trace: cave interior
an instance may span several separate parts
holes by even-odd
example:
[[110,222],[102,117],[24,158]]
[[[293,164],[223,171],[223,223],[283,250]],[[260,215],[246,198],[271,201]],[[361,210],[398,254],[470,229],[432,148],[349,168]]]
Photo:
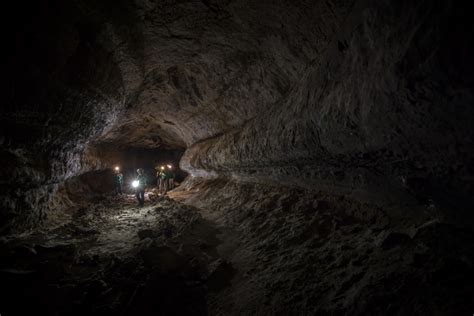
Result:
[[[0,125],[0,315],[24,315],[33,310],[40,315],[471,315],[474,311],[474,29],[471,12],[457,2],[430,0],[295,0],[256,1],[236,0],[49,0],[33,3],[17,2],[4,7],[9,17],[3,20],[5,64],[3,68]],[[170,163],[176,171],[175,188],[164,194],[159,192],[154,167]],[[131,183],[142,167],[148,179],[143,206],[138,205]],[[115,193],[114,168],[119,165],[124,176],[123,194]]]

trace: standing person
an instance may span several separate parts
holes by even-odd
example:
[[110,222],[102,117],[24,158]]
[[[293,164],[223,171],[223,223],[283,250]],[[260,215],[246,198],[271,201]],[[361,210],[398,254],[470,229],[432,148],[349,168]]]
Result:
[[172,190],[174,187],[175,173],[172,165],[170,164],[167,165],[168,169],[167,172],[168,190]]
[[166,192],[167,187],[166,178],[166,171],[164,166],[161,166],[158,174],[159,180],[159,193],[161,194],[165,194]]
[[161,175],[163,167],[161,166],[157,166],[156,168],[155,166],[156,174],[156,178],[158,190],[159,193],[161,193],[162,182],[161,179]]
[[135,186],[136,192],[136,197],[138,201],[140,206],[144,206],[144,197],[146,182],[146,176],[145,176],[142,168],[138,168],[140,169],[137,169],[137,174],[138,174],[136,179],[133,183],[134,188]]
[[119,166],[115,167],[115,173],[114,177],[115,189],[116,194],[118,194],[122,195],[122,194],[123,174],[120,172],[120,168],[118,167]]

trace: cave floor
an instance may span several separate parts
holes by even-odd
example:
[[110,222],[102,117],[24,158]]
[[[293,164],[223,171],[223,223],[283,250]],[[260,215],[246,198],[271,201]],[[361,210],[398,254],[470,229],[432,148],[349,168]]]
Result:
[[414,222],[405,218],[391,218],[381,209],[342,197],[293,189],[276,189],[268,186],[235,184],[216,181],[198,186],[194,190],[176,189],[164,198],[148,193],[144,207],[138,207],[133,195],[99,197],[87,207],[76,211],[70,223],[48,230],[39,230],[31,234],[0,239],[0,289],[4,294],[0,300],[1,314],[27,314],[33,308],[36,314],[61,315],[242,315],[295,314],[371,314],[453,314],[471,309],[473,292],[474,232],[438,221]]
[[[146,314],[151,311],[155,314],[206,314],[206,302],[204,280],[212,281],[215,270],[221,276],[225,261],[220,257],[216,248],[223,242],[217,237],[221,232],[201,216],[195,209],[168,198],[150,194],[146,199],[145,206],[138,207],[134,196],[105,197],[88,208],[80,210],[69,224],[50,230],[39,231],[29,235],[3,240],[0,267],[3,292],[8,294],[1,312],[17,314],[31,308],[46,314],[118,314]],[[221,286],[219,282],[214,282],[216,287]]]

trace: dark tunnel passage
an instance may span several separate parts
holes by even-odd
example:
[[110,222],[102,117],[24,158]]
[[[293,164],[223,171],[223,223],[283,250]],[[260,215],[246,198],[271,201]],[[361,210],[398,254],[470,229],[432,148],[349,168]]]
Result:
[[471,315],[474,311],[474,43],[473,14],[459,3],[445,1],[371,0],[299,0],[295,1],[199,0],[168,1],[162,0],[48,0],[29,4],[18,2],[4,8],[10,18],[1,20],[6,58],[1,83],[3,101],[0,110],[0,293],[0,315],[123,315]]
[[[179,183],[183,181],[188,174],[179,168],[179,162],[184,151],[182,148],[169,149],[155,148],[144,148],[122,147],[116,144],[98,144],[93,146],[93,153],[100,162],[108,167],[109,174],[118,166],[124,177],[124,183],[129,184],[136,178],[136,170],[142,168],[151,186],[155,182],[156,178],[157,168],[164,166],[172,166],[173,170],[176,175],[176,181]],[[115,178],[109,175],[105,177],[109,179]]]

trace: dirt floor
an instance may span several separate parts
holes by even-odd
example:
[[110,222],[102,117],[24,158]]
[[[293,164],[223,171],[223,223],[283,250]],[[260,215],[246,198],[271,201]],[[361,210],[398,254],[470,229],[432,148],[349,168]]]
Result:
[[32,309],[38,314],[63,315],[113,314],[194,315],[207,314],[206,291],[210,288],[220,288],[226,281],[222,272],[225,262],[218,254],[216,249],[222,242],[218,237],[220,233],[211,223],[203,219],[196,209],[163,197],[147,194],[145,207],[138,207],[133,195],[105,197],[91,208],[81,210],[71,223],[51,230],[43,230],[27,235],[2,238],[0,268],[2,295],[0,306],[4,315],[20,315]]
[[415,208],[389,213],[382,209],[342,197],[292,188],[277,188],[265,185],[243,184],[218,180],[178,188],[165,197],[147,192],[145,206],[139,208],[133,195],[103,196],[90,206],[77,212],[72,221],[62,226],[19,236],[3,237],[0,241],[1,315],[22,315],[33,309],[35,314],[62,315],[367,315],[437,314],[442,315],[462,314],[472,309],[474,286],[474,232],[469,228],[447,223],[429,213],[431,209]]

